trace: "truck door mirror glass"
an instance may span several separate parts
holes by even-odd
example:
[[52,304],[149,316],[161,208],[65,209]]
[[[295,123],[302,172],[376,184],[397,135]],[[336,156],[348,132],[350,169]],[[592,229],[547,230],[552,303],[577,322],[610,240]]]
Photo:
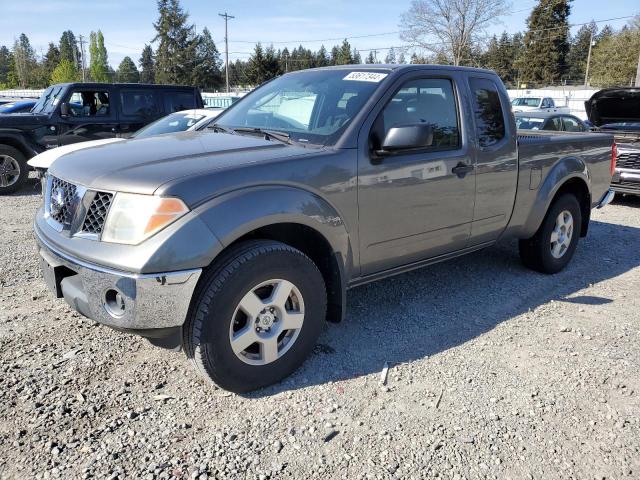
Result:
[[382,149],[382,154],[405,150],[429,147],[433,144],[433,129],[431,125],[426,123],[420,123],[418,124],[402,125],[391,127],[387,133],[383,142]]
[[66,117],[69,116],[69,106],[67,102],[63,102],[60,106],[60,114],[62,117]]

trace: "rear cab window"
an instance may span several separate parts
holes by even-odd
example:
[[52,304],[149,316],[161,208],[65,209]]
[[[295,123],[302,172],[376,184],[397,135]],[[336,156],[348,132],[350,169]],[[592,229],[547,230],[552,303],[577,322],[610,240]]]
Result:
[[505,138],[506,132],[504,113],[501,103],[497,85],[491,80],[483,78],[471,77],[469,80],[472,96],[473,109],[476,127],[476,134],[479,146],[483,148],[491,147],[499,143]]

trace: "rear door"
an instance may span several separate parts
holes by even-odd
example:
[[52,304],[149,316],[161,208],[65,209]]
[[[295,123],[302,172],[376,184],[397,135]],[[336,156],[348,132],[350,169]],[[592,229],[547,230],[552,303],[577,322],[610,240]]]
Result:
[[[358,158],[358,189],[361,275],[371,274],[465,248],[470,234],[475,192],[475,178],[472,147],[463,133],[466,120],[459,102],[459,85],[462,80],[458,72],[439,70],[431,76],[427,71],[408,73],[396,81],[365,122],[360,134]],[[379,159],[374,156],[371,138],[383,138],[392,126],[429,122],[434,130],[434,139],[431,145],[419,150],[408,151]]]
[[58,141],[60,145],[66,145],[91,140],[114,138],[117,134],[118,121],[113,103],[113,87],[109,85],[100,85],[98,86],[79,86],[70,88],[64,99],[68,106],[69,113],[66,117],[61,116],[58,133]]
[[518,169],[515,121],[510,109],[508,96],[503,87],[498,84],[494,75],[473,74],[468,81],[470,91],[471,105],[475,124],[476,158],[476,193],[470,245],[477,245],[495,240],[505,228],[511,215],[516,195]]
[[119,92],[119,135],[126,138],[130,136],[144,126],[154,121],[163,116],[162,107],[162,101],[159,89],[147,89],[139,87],[122,87]]
[[164,92],[163,93],[163,103],[164,113],[167,114],[173,113],[177,111],[200,108],[203,107],[196,97],[194,90],[169,90]]

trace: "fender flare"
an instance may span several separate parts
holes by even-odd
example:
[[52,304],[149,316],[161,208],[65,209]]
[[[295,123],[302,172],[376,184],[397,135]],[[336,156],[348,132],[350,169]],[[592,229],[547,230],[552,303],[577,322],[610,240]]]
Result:
[[25,139],[23,131],[16,129],[10,129],[6,128],[4,129],[0,129],[0,144],[10,146],[19,150],[24,154],[27,160],[40,153],[30,145]]
[[322,237],[330,247],[337,266],[341,290],[337,291],[329,302],[340,309],[332,311],[332,317],[341,319],[344,315],[346,302],[346,290],[353,271],[353,252],[348,227],[339,211],[328,201],[316,194],[305,189],[286,185],[266,185],[239,189],[223,194],[196,207],[194,211],[207,226],[219,241],[221,248],[214,248],[209,254],[211,263],[228,246],[249,233],[261,228],[281,224],[296,224],[310,228]]
[[554,198],[560,189],[569,181],[575,178],[580,179],[584,184],[588,192],[589,196],[591,196],[590,174],[587,165],[580,157],[573,156],[563,158],[559,161],[551,168],[539,187],[537,194],[524,225],[522,238],[529,238],[534,235],[541,225]]

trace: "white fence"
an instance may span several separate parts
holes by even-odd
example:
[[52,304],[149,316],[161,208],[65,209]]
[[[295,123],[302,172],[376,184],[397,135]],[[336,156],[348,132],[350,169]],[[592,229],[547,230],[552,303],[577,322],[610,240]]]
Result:
[[507,91],[511,99],[519,97],[538,97],[542,98],[547,97],[552,98],[557,106],[568,106],[572,114],[584,120],[587,120],[584,104],[598,89],[581,87],[551,87],[544,89],[511,89]]

